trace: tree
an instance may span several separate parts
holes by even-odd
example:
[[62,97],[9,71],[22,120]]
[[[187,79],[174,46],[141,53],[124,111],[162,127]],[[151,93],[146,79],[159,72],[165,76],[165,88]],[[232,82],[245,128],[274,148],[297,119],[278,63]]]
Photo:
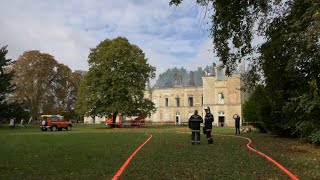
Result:
[[[241,59],[252,53],[253,49],[251,42],[253,38],[252,28],[254,27],[255,21],[260,12],[264,12],[268,10],[266,6],[267,0],[258,0],[254,1],[250,0],[195,0],[199,5],[205,8],[206,14],[213,14],[210,18],[212,26],[210,30],[213,39],[214,49],[221,61],[226,67],[226,73],[228,74],[236,70],[237,63],[241,61]],[[169,4],[172,5],[178,5],[182,3],[182,0],[171,0]]]
[[14,65],[13,68],[16,73],[13,79],[13,83],[15,83],[17,87],[14,97],[17,101],[23,102],[29,111],[31,116],[35,118],[41,113],[52,114],[62,114],[70,111],[74,108],[76,92],[79,80],[73,80],[73,74],[69,67],[66,66],[57,62],[52,55],[35,51],[27,51],[20,56]]
[[10,107],[12,107],[11,103],[9,101],[8,97],[14,90],[14,85],[11,84],[11,81],[13,77],[14,73],[14,71],[8,71],[8,69],[13,63],[11,59],[7,59],[6,56],[8,52],[7,47],[8,46],[3,46],[5,47],[0,48],[0,119],[5,118],[12,116],[12,112],[8,109],[13,109]]
[[129,116],[136,115],[145,115],[149,114],[155,110],[154,104],[149,100],[144,98],[144,94],[145,86],[149,79],[155,77],[155,68],[148,64],[143,51],[137,46],[129,43],[127,39],[123,37],[118,37],[112,40],[108,39],[103,41],[94,48],[90,49],[89,60],[89,70],[81,84],[78,96],[79,100],[76,109],[78,113],[89,116],[105,116],[110,117],[113,113],[113,117],[115,123],[115,115],[122,113]]
[[[277,0],[257,0],[253,1],[249,0],[197,0],[198,4],[207,8],[213,14],[210,18],[212,23],[211,34],[213,39],[214,47],[220,59],[230,71],[233,69],[235,62],[243,60],[245,58],[251,60],[252,68],[247,77],[246,84],[250,85],[251,90],[256,91],[257,82],[263,86],[259,87],[264,93],[264,98],[255,99],[254,103],[263,104],[264,100],[268,107],[268,114],[261,114],[264,112],[259,112],[258,117],[263,117],[262,122],[268,130],[276,134],[288,136],[298,136],[306,138],[313,138],[314,143],[318,138],[318,144],[320,141],[320,125],[319,121],[320,103],[320,80],[319,76],[320,72],[320,6],[320,2],[315,0],[287,0],[283,1]],[[264,37],[266,41],[256,47],[251,46],[252,38],[257,31],[259,35]],[[171,0],[170,4],[179,5],[183,0]]]
[[86,73],[87,72],[78,70],[71,73],[69,88],[68,102],[69,106],[68,110],[61,114],[67,119],[73,119],[78,118],[78,113],[77,115],[75,111],[76,107],[76,104],[78,100],[78,96],[77,96],[81,81],[83,80]]
[[[298,136],[309,139],[311,135],[317,133],[320,138],[320,124],[319,118],[320,104],[320,92],[319,88],[320,84],[320,80],[319,76],[320,72],[320,52],[320,2],[296,0],[289,4],[290,10],[288,14],[280,19],[271,23],[266,32],[267,42],[261,46],[262,57],[261,58],[262,63],[260,63],[265,73],[266,81],[266,90],[271,96],[273,91],[278,93],[278,97],[272,97],[272,103],[274,104],[273,111],[281,116],[281,121],[278,125],[282,130],[287,132],[287,136]],[[267,60],[269,61],[262,61],[262,58]],[[320,140],[314,143],[320,143]]]
[[260,85],[257,85],[252,93],[248,99],[244,104],[242,108],[243,115],[243,119],[244,119],[248,122],[253,122],[253,125],[261,131],[259,132],[266,132],[266,129],[272,125],[274,124],[269,122],[268,121],[268,114],[270,114],[270,111],[271,107],[267,98],[266,99],[266,94],[264,86]]

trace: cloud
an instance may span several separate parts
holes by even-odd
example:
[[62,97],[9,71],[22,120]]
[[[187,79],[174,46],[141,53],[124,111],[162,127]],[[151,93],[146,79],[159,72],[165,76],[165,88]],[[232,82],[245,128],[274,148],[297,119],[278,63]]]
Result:
[[131,43],[138,45],[145,53],[151,65],[155,66],[158,74],[170,67],[180,66],[184,66],[190,69],[211,64],[214,60],[214,56],[211,50],[212,44],[205,27],[202,22],[202,9],[196,5],[193,0],[185,1],[180,7],[169,7],[168,1],[158,0],[112,0],[108,1],[94,0],[47,0],[49,1],[35,0],[22,1],[20,0],[7,0],[0,8],[0,33],[2,37],[0,41],[1,46],[8,45],[9,57],[15,59],[25,51],[36,49],[42,52],[51,54],[61,63],[68,65],[72,70],[87,70],[88,66],[87,59],[90,48],[94,47],[101,41],[107,38],[111,39],[120,36],[127,37]]

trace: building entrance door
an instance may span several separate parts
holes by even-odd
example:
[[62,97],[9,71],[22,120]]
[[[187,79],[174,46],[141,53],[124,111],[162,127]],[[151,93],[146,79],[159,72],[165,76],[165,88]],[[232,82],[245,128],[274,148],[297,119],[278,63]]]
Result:
[[177,113],[175,117],[175,125],[180,125],[181,123],[181,121],[179,113]]
[[223,116],[219,116],[218,119],[218,123],[219,127],[224,127],[225,125],[225,117]]
[[221,127],[225,127],[226,123],[225,122],[225,116],[224,112],[219,112],[218,115],[218,126]]

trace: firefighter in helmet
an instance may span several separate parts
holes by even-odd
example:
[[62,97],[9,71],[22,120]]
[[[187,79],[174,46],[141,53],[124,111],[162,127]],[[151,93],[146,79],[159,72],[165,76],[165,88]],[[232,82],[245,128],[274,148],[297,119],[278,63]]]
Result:
[[193,146],[195,143],[200,144],[200,124],[203,123],[203,119],[199,114],[198,116],[198,111],[196,110],[195,109],[194,113],[189,119],[188,125],[192,132],[191,135],[191,142]]
[[213,140],[211,134],[212,128],[212,124],[214,120],[214,118],[211,112],[210,113],[210,109],[208,106],[205,110],[206,114],[205,116],[204,131],[205,135],[206,133],[208,144],[212,144],[213,142]]

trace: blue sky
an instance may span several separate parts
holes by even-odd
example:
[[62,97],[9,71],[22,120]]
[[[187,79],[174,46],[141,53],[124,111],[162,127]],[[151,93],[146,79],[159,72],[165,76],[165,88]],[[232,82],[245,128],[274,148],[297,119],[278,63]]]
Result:
[[73,70],[88,70],[87,58],[89,53],[89,49],[94,47],[101,41],[107,38],[111,39],[121,35],[128,38],[130,42],[137,45],[145,52],[150,64],[157,68],[157,74],[162,72],[171,67],[179,67],[183,66],[188,69],[194,69],[200,66],[205,66],[211,64],[217,60],[212,51],[212,41],[207,30],[206,19],[203,19],[204,13],[202,8],[196,5],[195,0],[184,0],[184,2],[180,7],[169,6],[169,0],[2,0],[0,8],[0,46],[7,45],[9,50],[8,57],[14,59],[18,58],[24,51],[31,50],[39,50],[44,53],[48,53],[54,56],[59,62],[69,66]]

